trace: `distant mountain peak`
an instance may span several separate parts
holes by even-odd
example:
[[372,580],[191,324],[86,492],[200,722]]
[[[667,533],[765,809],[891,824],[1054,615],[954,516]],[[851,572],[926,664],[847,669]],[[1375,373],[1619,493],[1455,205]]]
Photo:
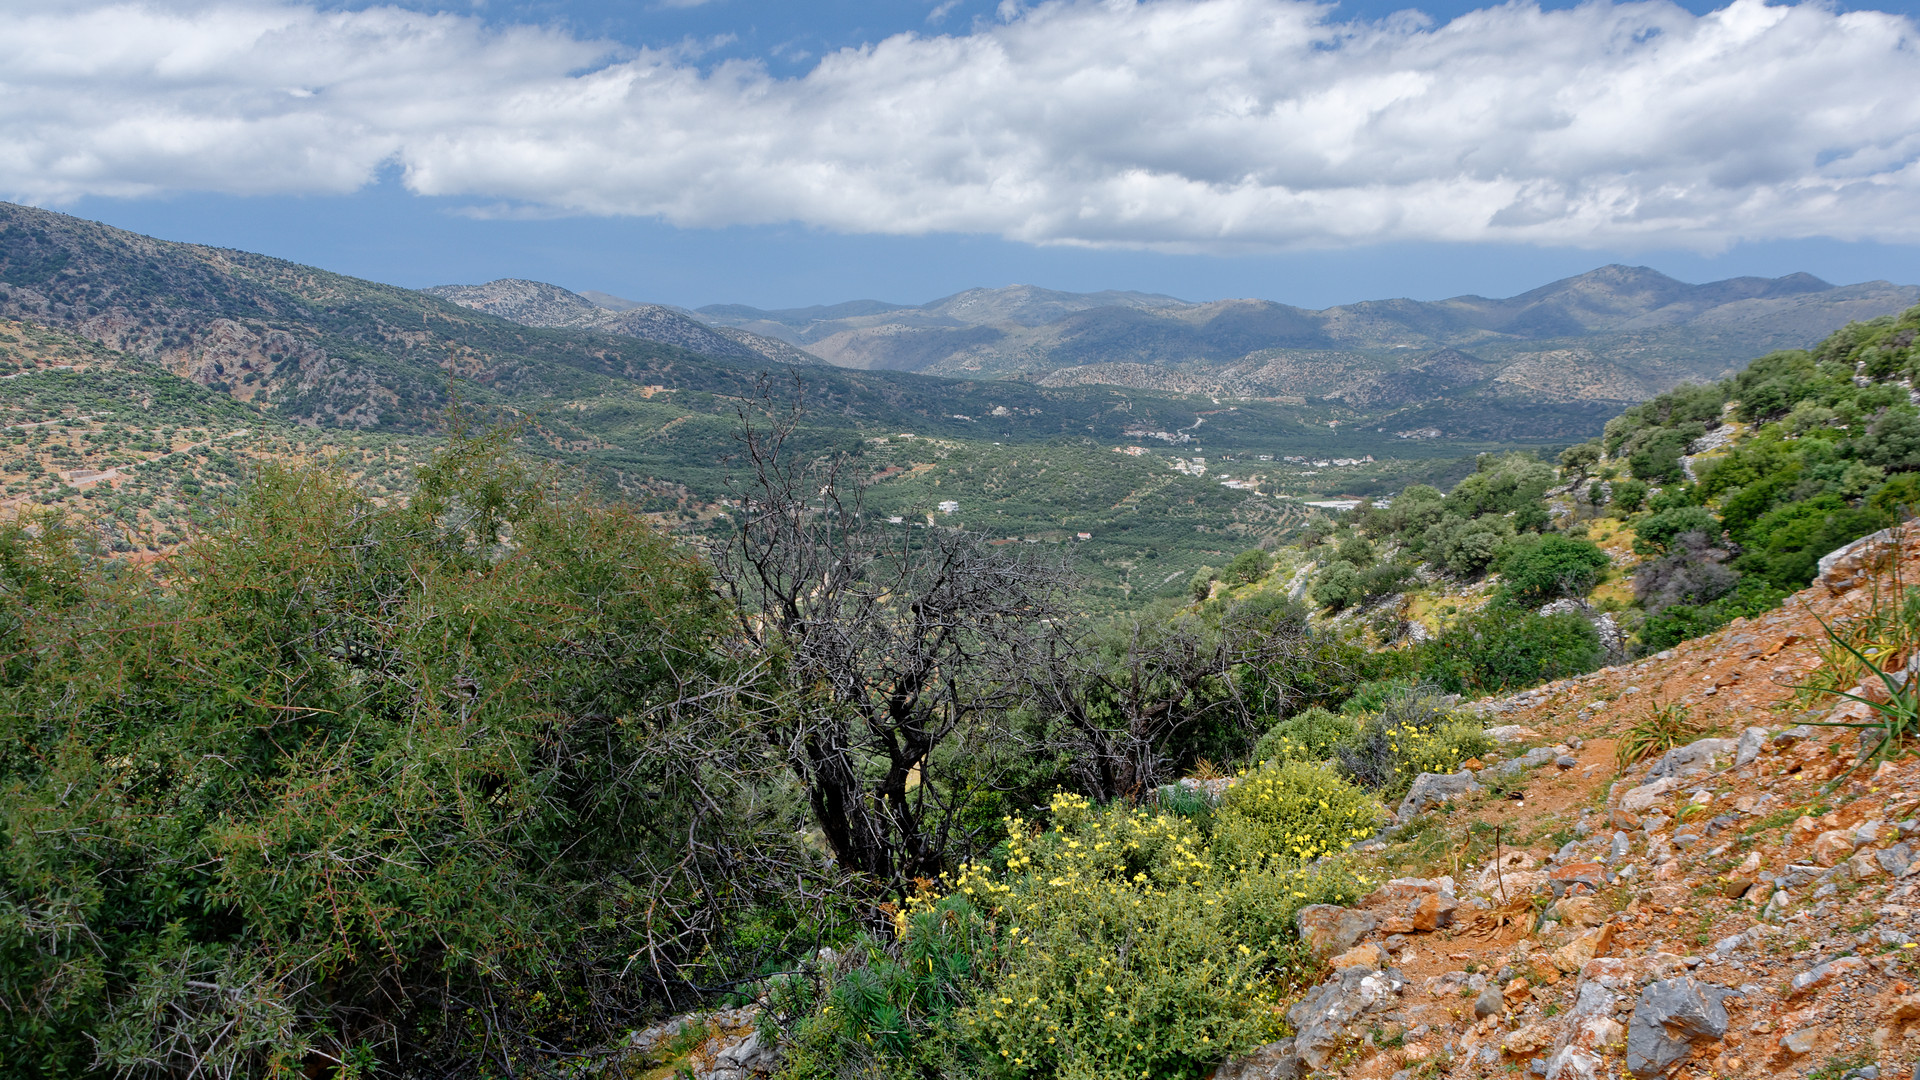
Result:
[[819,363],[819,359],[785,342],[733,329],[718,330],[676,308],[632,301],[602,293],[595,294],[612,303],[604,303],[550,283],[506,277],[478,285],[447,285],[421,290],[456,304],[532,327],[591,329],[682,347],[713,356],[741,360],[772,360],[783,363]]

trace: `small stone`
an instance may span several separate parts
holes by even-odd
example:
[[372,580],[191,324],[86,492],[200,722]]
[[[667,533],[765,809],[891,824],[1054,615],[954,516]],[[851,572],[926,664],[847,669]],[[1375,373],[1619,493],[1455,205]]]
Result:
[[1846,832],[1839,830],[1831,830],[1821,833],[1815,838],[1812,853],[1814,862],[1821,867],[1833,867],[1853,854],[1854,847],[1851,837]]
[[1768,736],[1767,729],[1760,727],[1748,727],[1743,732],[1737,744],[1735,755],[1735,766],[1742,767],[1752,763],[1766,743]]
[[1372,943],[1362,943],[1332,958],[1329,963],[1334,970],[1342,970],[1352,967],[1364,967],[1374,970],[1382,969],[1390,963],[1391,959],[1379,945]]
[[1816,1027],[1809,1027],[1796,1030],[1781,1038],[1780,1044],[1783,1049],[1795,1056],[1803,1056],[1813,1052],[1819,1046],[1820,1030]]
[[1722,894],[1731,899],[1739,899],[1755,884],[1762,866],[1760,854],[1756,851],[1749,853],[1746,859],[1739,865],[1722,877]]
[[1550,955],[1551,962],[1559,971],[1571,973],[1581,970],[1587,962],[1606,952],[1610,945],[1612,936],[1612,926],[1607,924],[1583,932]]
[[1521,1056],[1536,1053],[1552,1044],[1555,1038],[1555,1033],[1551,1024],[1537,1023],[1526,1025],[1507,1034],[1501,1041],[1502,1048],[1512,1055]]
[[1609,813],[1609,824],[1616,829],[1631,831],[1641,829],[1642,821],[1640,816],[1627,810],[1616,808]]
[[1577,767],[1579,763],[1576,757],[1569,755],[1562,755],[1553,760],[1556,767],[1563,770],[1569,770]]
[[1592,897],[1581,895],[1566,897],[1556,902],[1549,911],[1549,916],[1563,923],[1581,927],[1598,926],[1607,921],[1609,914],[1606,908]]
[[1857,956],[1848,956],[1818,965],[1793,977],[1789,985],[1789,997],[1795,997],[1817,990],[1838,978],[1868,967],[1866,960]]
[[1489,983],[1477,996],[1474,1005],[1474,1014],[1477,1020],[1502,1014],[1505,1010],[1505,1003],[1499,988]]

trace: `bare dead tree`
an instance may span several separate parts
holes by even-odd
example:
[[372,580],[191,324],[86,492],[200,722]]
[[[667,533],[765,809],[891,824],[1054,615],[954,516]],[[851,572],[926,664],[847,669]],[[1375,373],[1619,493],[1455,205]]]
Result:
[[1072,576],[1063,563],[995,549],[964,530],[878,522],[865,511],[856,460],[843,453],[808,454],[796,450],[799,404],[779,411],[764,387],[758,401],[740,410],[736,527],[715,560],[717,577],[739,612],[739,642],[764,674],[748,694],[763,736],[803,785],[813,816],[839,864],[898,894],[945,869],[967,797],[993,781],[979,764],[1022,698],[1022,676],[1059,634],[1062,595]]

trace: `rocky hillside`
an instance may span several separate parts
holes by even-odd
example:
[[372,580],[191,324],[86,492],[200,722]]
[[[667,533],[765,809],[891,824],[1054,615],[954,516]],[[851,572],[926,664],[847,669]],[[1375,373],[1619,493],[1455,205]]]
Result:
[[744,360],[818,364],[823,361],[784,341],[731,327],[716,329],[684,313],[663,305],[621,302],[616,310],[554,285],[520,279],[500,279],[480,285],[448,285],[421,290],[458,305],[531,327],[595,330],[683,348],[711,356]]
[[[1567,1080],[1808,1076],[1831,1080],[1907,1077],[1920,1063],[1920,924],[1920,758],[1865,761],[1859,731],[1839,726],[1873,710],[1795,688],[1811,679],[1864,674],[1836,662],[1835,640],[1898,643],[1878,654],[1899,683],[1920,666],[1920,602],[1889,601],[1920,574],[1920,527],[1906,526],[1850,545],[1824,560],[1820,579],[1775,611],[1649,658],[1462,707],[1483,716],[1498,747],[1454,773],[1419,776],[1388,828],[1352,849],[1373,888],[1350,905],[1314,904],[1294,918],[1319,973],[1279,1005],[1292,1035],[1220,1065],[1211,1080],[1398,1080],[1514,1076]],[[684,1069],[700,1080],[791,1077],[790,1048],[757,1021],[760,1005],[680,1017],[635,1033],[610,1059],[621,1067]],[[1219,802],[1237,778],[1183,782]],[[1885,701],[1871,677],[1851,691]]]
[[[1823,628],[1896,646],[1874,653],[1902,682],[1920,666],[1914,626],[1891,614],[1900,585],[1920,578],[1920,528],[1860,540],[1826,560],[1819,580],[1777,610],[1643,660],[1474,705],[1490,719],[1506,760],[1417,781],[1392,828],[1366,844],[1384,885],[1356,906],[1306,908],[1299,925],[1331,971],[1288,1012],[1296,1036],[1221,1068],[1217,1080],[1334,1075],[1359,1078],[1472,1077],[1511,1071],[1554,1079],[1617,1076],[1906,1076],[1920,1058],[1916,893],[1920,862],[1920,758],[1862,761],[1870,740],[1855,728],[1825,726],[1881,715],[1865,704],[1796,690],[1845,657]],[[1621,746],[1663,728],[1674,745],[1620,768]],[[1871,676],[1841,688],[1885,703],[1887,689]]]

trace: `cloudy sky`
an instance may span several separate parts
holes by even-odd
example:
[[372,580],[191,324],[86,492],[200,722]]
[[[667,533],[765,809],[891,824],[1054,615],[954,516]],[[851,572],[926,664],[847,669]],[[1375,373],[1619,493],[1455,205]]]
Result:
[[644,0],[635,4],[537,0],[391,6],[248,2],[44,3],[0,0],[0,195],[172,238],[249,248],[408,286],[522,275],[658,301],[789,306],[869,296],[914,303],[976,284],[1145,289],[1194,298],[1257,296],[1311,305],[1390,295],[1506,294],[1610,261],[1645,263],[1690,280],[1808,270],[1835,281],[1920,280],[1920,59],[1913,2],[1872,6],[1589,2],[1577,6],[1318,4],[1289,0]]

